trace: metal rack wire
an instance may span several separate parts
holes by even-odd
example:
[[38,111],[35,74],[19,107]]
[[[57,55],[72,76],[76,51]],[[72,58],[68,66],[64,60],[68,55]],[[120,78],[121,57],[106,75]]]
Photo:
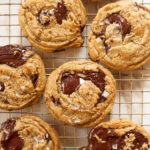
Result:
[[[75,48],[77,49],[72,48],[67,50],[55,53],[47,54],[41,53],[33,48],[24,37],[19,26],[18,19],[18,10],[23,0],[0,0],[0,45],[3,45],[17,43],[22,44],[29,47],[39,53],[44,61],[46,69],[47,75],[48,76],[50,72],[65,62],[75,60],[80,60],[89,59],[88,54],[88,36],[90,29],[90,25],[92,20],[95,16],[98,9],[109,2],[113,2],[115,0],[104,0],[104,2],[95,3],[88,0],[82,0],[85,6],[87,11],[88,21],[83,33],[83,36],[85,41],[81,48]],[[148,64],[137,70],[133,71],[123,72],[112,71],[117,81],[117,95],[115,104],[110,114],[106,119],[107,120],[111,119],[124,118],[130,119],[134,121],[141,125],[150,132],[150,108],[149,110],[150,104],[150,97],[149,99],[150,91],[150,64]],[[79,129],[69,126],[63,124],[52,118],[48,110],[44,101],[44,97],[42,97],[38,103],[30,107],[25,109],[12,111],[8,111],[0,110],[0,123],[8,117],[19,116],[26,114],[31,114],[37,116],[54,126],[54,128],[58,131],[61,141],[62,149],[67,150],[76,150],[80,147],[87,144],[87,136],[90,129]],[[134,0],[138,2],[149,7],[150,7],[150,0]]]

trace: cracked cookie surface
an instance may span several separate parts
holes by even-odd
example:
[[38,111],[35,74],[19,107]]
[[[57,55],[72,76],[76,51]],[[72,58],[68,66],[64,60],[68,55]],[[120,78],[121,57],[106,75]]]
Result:
[[97,126],[91,130],[88,137],[88,141],[89,145],[85,147],[80,148],[79,150],[150,150],[150,135],[145,129],[140,126],[136,124],[131,121],[124,119],[120,119],[118,120],[110,120],[112,121],[102,123]]
[[150,45],[148,41],[150,40],[150,10],[144,6],[143,6],[132,1],[121,1],[109,4],[99,9],[98,13],[93,22],[91,26],[91,31],[89,37],[89,52],[91,59],[95,61],[98,60],[107,66],[115,70],[131,70],[139,68],[150,60]]
[[88,127],[93,126],[97,124],[103,120],[110,111],[114,103],[115,98],[116,94],[116,84],[115,80],[110,72],[99,64],[89,61],[75,61],[69,62],[64,64],[50,74],[46,87],[45,92],[45,98],[47,106],[52,115],[58,120],[70,125],[78,127]]
[[38,118],[33,116],[23,116],[19,118],[10,118],[1,124],[0,133],[0,149],[3,150],[60,150],[60,146],[58,136],[56,132],[50,125]]
[[56,1],[50,0],[25,0],[25,1],[20,8],[19,15],[19,21],[24,34],[28,39],[31,44],[36,48],[44,52],[52,52],[56,50],[60,50],[65,48],[74,47],[80,47],[83,42],[81,35],[82,32],[86,23],[86,12],[81,0],[54,0]]
[[29,50],[25,47],[20,45],[8,45],[0,47],[0,108],[8,110],[19,109],[29,106],[38,101],[38,100],[41,96],[45,87],[46,80],[46,76],[45,72],[44,65],[40,57],[34,52]]

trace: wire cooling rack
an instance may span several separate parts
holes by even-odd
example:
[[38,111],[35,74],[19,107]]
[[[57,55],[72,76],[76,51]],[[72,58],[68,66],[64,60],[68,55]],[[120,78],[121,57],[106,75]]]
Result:
[[[90,29],[90,25],[97,12],[98,9],[109,2],[113,2],[115,0],[104,0],[104,2],[95,3],[88,0],[82,0],[86,8],[87,12],[88,19],[87,24],[84,30],[83,35],[85,41],[81,48],[71,48],[64,51],[59,52],[55,53],[47,54],[42,53],[31,47],[27,40],[23,36],[18,21],[18,12],[20,5],[24,0],[0,0],[0,45],[13,44],[15,43],[22,44],[29,47],[39,53],[43,60],[45,64],[47,76],[48,76],[50,72],[58,67],[62,64],[68,61],[79,60],[84,60],[89,59],[88,52],[88,36]],[[150,132],[150,70],[150,63],[137,70],[124,72],[119,71],[112,71],[117,81],[117,95],[116,99],[115,104],[110,114],[106,119],[107,120],[121,118],[126,118],[132,120],[137,123],[143,126],[146,130]],[[4,121],[7,117],[22,116],[20,115],[30,114],[39,117],[45,121],[51,124],[58,132],[60,137],[62,148],[64,150],[76,150],[80,147],[87,144],[87,136],[90,129],[78,129],[61,123],[56,120],[50,115],[48,110],[44,101],[44,97],[42,97],[37,104],[25,109],[12,111],[6,111],[0,110],[0,122]],[[150,0],[135,0],[137,2],[150,7]]]

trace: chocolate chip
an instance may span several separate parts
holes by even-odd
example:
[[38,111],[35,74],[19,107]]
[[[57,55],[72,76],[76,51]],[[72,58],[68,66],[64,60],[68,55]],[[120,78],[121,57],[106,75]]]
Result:
[[0,47],[0,64],[6,64],[10,66],[10,67],[14,67],[15,68],[22,65],[27,61],[28,57],[24,57],[23,54],[27,51],[25,47],[21,46],[5,45],[7,46],[4,46]]
[[[71,73],[71,71],[64,72],[62,75],[61,82],[62,89],[63,93],[69,95],[76,91],[80,86],[81,85],[80,81],[81,79],[85,80],[89,80],[98,87],[101,90],[102,94],[105,89],[105,84],[106,86],[105,79],[105,74],[100,70],[97,72],[92,72],[88,71],[82,72],[77,72]],[[105,101],[107,99],[105,98],[101,96],[100,95],[98,102],[100,103]]]
[[16,131],[11,131],[7,133],[4,132],[2,136],[1,143],[4,150],[22,150],[22,149],[24,145],[24,140],[20,138],[18,132]]
[[[121,136],[119,136],[115,133],[114,129],[107,129],[102,127],[99,127],[92,129],[90,133],[89,134],[89,139],[88,137],[89,144],[88,146],[80,148],[79,150],[114,150],[112,149],[119,150],[123,150],[126,144],[125,142],[125,138],[131,134],[133,134],[135,137],[135,139],[133,143],[132,150],[141,149],[143,144],[148,144],[148,140],[140,133],[134,130],[128,132]],[[99,139],[101,139],[101,141],[97,140]],[[98,139],[97,138],[98,136]]]
[[53,97],[51,98],[53,103],[57,106],[61,106],[61,102],[58,100],[57,100]]
[[41,42],[41,39],[38,37],[36,37],[35,40],[39,42]]
[[107,54],[108,50],[112,47],[111,46],[106,44],[106,41],[105,34],[107,26],[110,24],[117,23],[115,24],[119,24],[122,35],[122,40],[124,41],[125,36],[131,32],[131,26],[127,21],[126,19],[122,17],[119,13],[115,13],[110,15],[103,21],[108,20],[109,22],[109,24],[108,23],[104,25],[104,27],[100,34],[96,34],[95,32],[96,38],[100,37],[103,42],[104,46],[105,46],[106,52]]
[[30,75],[32,76],[30,77],[32,82],[34,86],[35,87],[36,87],[38,80],[39,74],[32,74],[34,75]]
[[10,104],[9,101],[5,99],[6,100],[2,100],[2,102],[6,104]]
[[65,5],[64,4],[63,0],[61,3],[60,1],[57,5],[57,8],[56,8],[54,13],[56,18],[56,20],[58,24],[62,24],[62,20],[66,20],[67,19],[68,11]]
[[50,20],[42,20],[42,16],[41,18],[42,15],[49,17],[53,14],[52,13],[50,9],[49,11],[47,10],[40,10],[37,15],[36,17],[38,21],[41,25],[46,26],[50,24]]
[[5,86],[3,82],[0,82],[0,92],[3,92],[5,90]]

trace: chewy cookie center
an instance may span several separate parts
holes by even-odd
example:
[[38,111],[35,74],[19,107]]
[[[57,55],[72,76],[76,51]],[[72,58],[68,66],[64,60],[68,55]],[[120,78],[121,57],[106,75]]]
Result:
[[66,20],[67,19],[68,11],[63,1],[62,1],[57,4],[57,8],[48,10],[43,10],[45,9],[40,10],[36,17],[38,22],[42,25],[45,26],[49,25],[50,23],[50,18],[53,14],[54,15],[57,22],[57,23],[61,25],[63,20]]
[[149,147],[147,138],[146,138],[140,133],[134,130],[127,132],[123,135],[122,136],[118,136],[115,132],[115,130],[110,128],[110,129],[105,128],[101,127],[97,127],[97,128],[91,130],[88,141],[89,141],[89,145],[86,147],[80,148],[80,150],[130,150],[128,149],[137,150],[137,149],[140,150],[141,148],[144,149],[148,149]]
[[[122,37],[122,41],[124,41],[125,36],[131,32],[131,26],[129,22],[128,24],[128,21],[118,13],[113,13],[115,14],[112,14],[107,17],[105,17],[107,18],[103,20],[105,21],[100,22],[100,26],[103,26],[103,28],[100,34],[96,34],[97,39],[99,37],[100,37],[106,50],[106,54],[111,47],[111,45],[107,44],[106,39],[107,41],[105,34],[106,34],[106,30],[107,28],[110,24],[114,24],[115,23],[119,31],[121,31]],[[111,42],[113,40],[112,38]]]

